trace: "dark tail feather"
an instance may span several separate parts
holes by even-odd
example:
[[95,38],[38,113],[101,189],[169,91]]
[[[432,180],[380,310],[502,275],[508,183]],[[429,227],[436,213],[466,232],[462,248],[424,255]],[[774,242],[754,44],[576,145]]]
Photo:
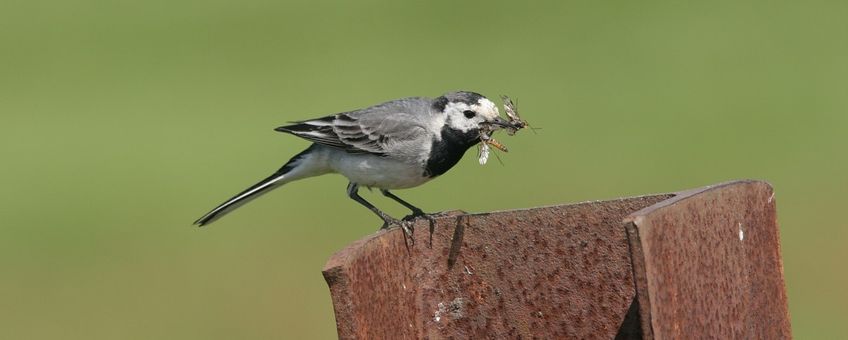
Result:
[[224,215],[266,192],[279,185],[278,182],[284,174],[275,173],[250,187],[221,204],[194,222],[194,224],[201,226],[211,223]]
[[284,176],[298,165],[301,159],[311,151],[313,146],[294,156],[281,168],[277,172],[257,183],[226,201],[194,222],[195,225],[203,226],[212,222],[244,204],[281,185],[287,182]]

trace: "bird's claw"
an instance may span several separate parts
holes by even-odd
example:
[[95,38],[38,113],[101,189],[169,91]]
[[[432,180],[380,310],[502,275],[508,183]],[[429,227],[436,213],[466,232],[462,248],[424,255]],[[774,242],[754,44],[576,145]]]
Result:
[[418,218],[421,217],[425,217],[428,215],[427,214],[420,210],[416,210],[412,212],[413,213],[402,218],[402,221],[413,221]]
[[[442,213],[427,214],[422,211],[418,210],[413,212],[413,214],[405,216],[402,220],[401,224],[410,223],[410,228],[414,233],[414,221],[420,218],[425,218],[429,223],[429,229],[430,233],[429,242],[429,247],[432,248],[432,237],[434,232],[436,220],[435,217],[444,214]],[[412,239],[412,233],[402,226],[406,234]]]
[[[380,229],[388,229],[392,227],[398,227],[402,230],[404,239],[404,244],[409,252],[409,246],[410,242],[414,247],[415,241],[413,236],[414,230],[414,222],[405,220],[398,221],[394,219],[390,221],[388,220],[384,222],[384,226]],[[407,241],[408,238],[411,241]]]
[[399,220],[392,218],[388,217],[384,219],[384,223],[380,229],[385,230],[389,229],[393,227],[397,227],[401,228],[406,236],[412,237],[414,230],[414,225],[413,221],[405,218],[403,220]]
[[402,222],[398,220],[390,217],[384,217],[384,222],[382,226],[380,228],[381,230],[385,230],[389,229],[394,226],[399,226]]
[[417,217],[424,216],[428,216],[420,210],[418,211],[414,211],[412,215],[407,216],[400,220],[395,219],[386,215],[382,216],[385,223],[381,226],[380,230],[386,230],[390,229],[394,227],[399,227],[403,231],[404,235],[404,241],[407,246],[407,249],[409,249],[409,245],[406,240],[409,239],[411,244],[414,245],[415,241],[413,236],[414,232],[414,221]]
[[414,240],[413,236],[414,232],[414,223],[413,223],[409,221],[400,221],[400,226],[403,231],[405,235],[411,239],[413,244],[414,244]]

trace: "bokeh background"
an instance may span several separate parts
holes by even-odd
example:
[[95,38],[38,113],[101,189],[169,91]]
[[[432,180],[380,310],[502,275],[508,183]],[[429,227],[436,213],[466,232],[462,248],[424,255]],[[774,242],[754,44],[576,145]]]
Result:
[[[522,114],[541,131],[502,138],[512,151],[481,167],[470,153],[454,170],[426,186],[397,193],[429,211],[460,209],[476,212],[673,191],[742,178],[766,179],[776,188],[786,277],[794,334],[801,339],[840,337],[848,320],[847,230],[844,216],[848,166],[848,1],[714,1],[697,4],[668,1],[610,2],[595,1],[499,2],[296,1],[29,1],[6,0],[0,7],[0,308],[0,339],[326,339],[336,337],[332,306],[320,270],[331,253],[377,229],[381,222],[345,196],[345,179],[330,175],[285,186],[202,230],[190,224],[212,207],[273,171],[309,143],[271,130],[282,123],[361,107],[404,96],[436,96],[448,90],[469,89],[494,97],[506,93],[517,99]],[[365,193],[365,197],[396,216],[407,212],[382,196]]]

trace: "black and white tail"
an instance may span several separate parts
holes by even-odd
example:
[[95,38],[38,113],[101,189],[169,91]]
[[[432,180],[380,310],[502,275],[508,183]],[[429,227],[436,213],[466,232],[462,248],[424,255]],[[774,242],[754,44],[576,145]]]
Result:
[[225,215],[233,210],[271,190],[293,180],[311,176],[313,174],[299,174],[292,176],[295,171],[314,148],[315,147],[311,147],[296,155],[277,171],[273,174],[224,202],[194,222],[195,225],[203,226],[212,222]]

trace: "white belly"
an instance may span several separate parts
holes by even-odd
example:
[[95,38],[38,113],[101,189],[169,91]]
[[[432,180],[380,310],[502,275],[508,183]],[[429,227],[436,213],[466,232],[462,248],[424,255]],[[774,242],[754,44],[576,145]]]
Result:
[[332,155],[328,161],[332,169],[348,178],[349,180],[362,186],[384,189],[401,189],[414,187],[427,182],[430,178],[423,176],[424,169],[419,165],[406,163],[379,156],[364,154],[347,154],[342,152]]

